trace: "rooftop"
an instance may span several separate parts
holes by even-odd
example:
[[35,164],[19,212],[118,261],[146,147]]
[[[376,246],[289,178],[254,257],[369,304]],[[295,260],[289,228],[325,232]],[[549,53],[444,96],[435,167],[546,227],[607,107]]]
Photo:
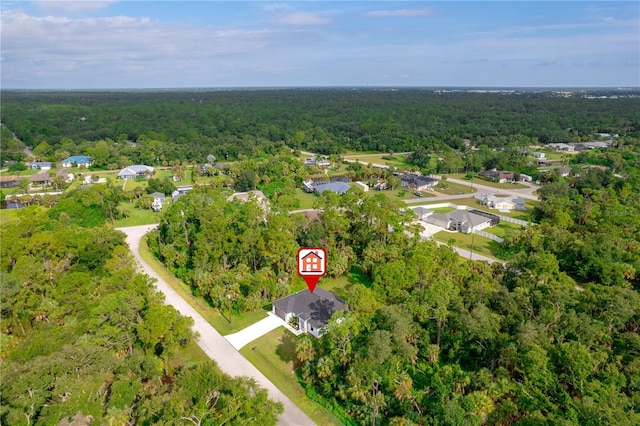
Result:
[[313,293],[306,289],[281,299],[272,303],[275,307],[289,313],[293,313],[298,317],[308,322],[315,328],[320,328],[327,325],[334,312],[344,310],[345,306],[344,302],[331,293],[317,286]]

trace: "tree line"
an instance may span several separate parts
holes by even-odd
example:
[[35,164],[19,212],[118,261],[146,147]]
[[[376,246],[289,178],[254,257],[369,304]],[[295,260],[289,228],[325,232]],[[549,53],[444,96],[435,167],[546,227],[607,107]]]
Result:
[[[296,149],[305,149],[326,154],[337,154],[345,150],[394,152],[413,151],[418,145],[437,152],[445,148],[462,149],[466,138],[477,146],[502,147],[510,143],[527,144],[590,140],[602,131],[636,139],[640,137],[639,100],[633,96],[603,99],[568,98],[556,97],[550,92],[526,92],[518,94],[442,93],[427,89],[403,89],[395,91],[361,90],[281,90],[243,91],[107,92],[25,92],[3,91],[2,123],[28,146],[39,149],[35,152],[44,159],[61,159],[68,155],[84,154],[93,156],[101,166],[119,163],[142,163],[155,165],[173,160],[202,162],[211,152],[222,161],[235,160],[241,155],[251,156],[257,150],[269,153],[274,144],[285,144]],[[23,159],[21,146],[3,129],[2,146],[2,161]]]

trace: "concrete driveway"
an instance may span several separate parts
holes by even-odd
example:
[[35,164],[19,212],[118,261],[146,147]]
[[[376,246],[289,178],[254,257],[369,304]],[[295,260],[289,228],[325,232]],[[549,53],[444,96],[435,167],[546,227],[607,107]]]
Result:
[[199,333],[198,345],[210,358],[215,361],[222,371],[232,376],[246,376],[255,379],[258,384],[267,390],[271,398],[282,403],[284,407],[284,411],[278,419],[278,425],[299,426],[314,425],[313,421],[304,413],[254,366],[248,361],[222,336],[187,302],[168,285],[141,257],[139,253],[139,245],[142,238],[145,234],[156,227],[156,225],[145,225],[133,227],[121,228],[116,229],[126,234],[126,241],[136,259],[140,264],[142,272],[155,279],[157,289],[165,295],[165,304],[172,306],[183,315],[193,318],[194,322],[193,330]]
[[239,350],[246,345],[262,336],[279,327],[285,325],[282,319],[270,313],[269,313],[267,317],[251,325],[236,333],[224,336],[227,341],[235,348]]

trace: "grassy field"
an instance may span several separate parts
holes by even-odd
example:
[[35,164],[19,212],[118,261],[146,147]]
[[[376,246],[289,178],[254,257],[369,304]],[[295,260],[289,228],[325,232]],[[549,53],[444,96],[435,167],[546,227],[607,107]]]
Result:
[[490,187],[498,189],[516,189],[527,188],[528,186],[518,183],[499,183],[486,180],[482,177],[476,176],[472,180],[467,180],[464,173],[451,173],[453,174],[443,175],[450,178],[467,181],[471,186],[471,183]]
[[388,157],[388,154],[371,155],[361,156],[363,155],[353,154],[355,155],[344,156],[345,159],[352,160],[359,160],[360,164],[367,165],[370,163],[381,164],[398,167],[411,167],[412,165],[406,162],[406,157],[402,155],[395,154],[391,159],[386,159],[382,157]]
[[282,326],[271,332],[252,342],[240,350],[240,353],[262,372],[269,380],[289,398],[318,425],[338,425],[342,423],[328,411],[316,403],[307,398],[304,389],[299,383],[295,371],[297,367],[297,361],[295,355],[295,348],[298,338]]
[[477,192],[477,188],[472,188],[469,186],[445,181],[447,188],[445,189],[436,188],[435,190],[440,193],[450,195],[469,194]]
[[115,222],[114,227],[124,227],[144,225],[158,223],[160,214],[150,209],[141,209],[136,207],[134,203],[122,202],[119,207],[120,210],[128,213],[128,217],[119,220]]
[[221,313],[209,305],[203,298],[194,296],[187,285],[178,279],[157,260],[150,252],[146,243],[146,238],[144,238],[140,245],[140,255],[178,294],[182,297],[208,322],[219,332],[223,335],[234,333],[241,330],[266,316],[266,311],[262,310],[246,313],[233,313],[231,317],[231,322],[229,321],[228,312]]
[[300,201],[300,205],[297,209],[310,209],[314,208],[314,203],[318,200],[318,196],[312,193],[308,193],[300,188],[295,188],[295,194],[294,198]]
[[498,225],[485,229],[484,231],[495,235],[499,237],[504,238],[512,235],[524,228],[521,226],[513,223],[501,221]]
[[[433,235],[434,239],[448,244],[450,239],[454,239],[455,241],[454,246],[471,251],[472,244],[473,242],[473,253],[477,253],[489,257],[495,258],[495,254],[500,247],[500,244],[490,239],[473,234],[465,234],[458,232],[454,233],[443,231],[441,231]],[[484,232],[491,232],[491,228],[487,228]]]

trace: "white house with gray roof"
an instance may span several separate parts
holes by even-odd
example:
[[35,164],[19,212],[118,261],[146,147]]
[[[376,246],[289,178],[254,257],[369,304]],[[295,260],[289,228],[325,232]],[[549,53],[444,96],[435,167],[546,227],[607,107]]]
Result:
[[118,175],[118,179],[127,180],[131,179],[135,179],[138,177],[147,177],[152,176],[154,172],[154,168],[150,166],[142,165],[133,165],[125,168],[120,171]]

